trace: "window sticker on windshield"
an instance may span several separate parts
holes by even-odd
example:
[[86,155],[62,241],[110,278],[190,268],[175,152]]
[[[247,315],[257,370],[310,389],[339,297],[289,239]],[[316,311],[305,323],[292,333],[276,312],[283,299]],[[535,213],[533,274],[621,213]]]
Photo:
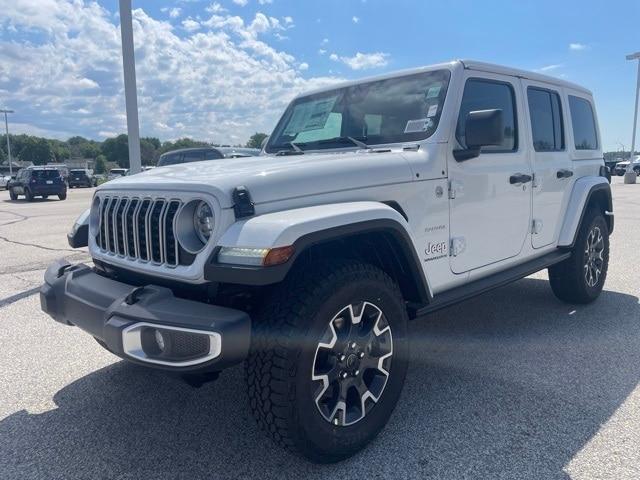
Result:
[[428,118],[433,117],[436,115],[438,109],[438,105],[437,104],[429,107],[427,114],[427,116]]
[[294,111],[285,131],[284,135],[293,136],[301,132],[323,129],[326,124],[330,114],[334,107],[337,96],[301,104],[294,107]]
[[438,97],[441,89],[441,85],[437,85],[429,88],[426,97],[427,99],[434,98]]
[[423,119],[409,120],[407,123],[405,128],[404,133],[412,133],[423,132],[427,130],[431,124],[430,119],[426,118],[421,118]]

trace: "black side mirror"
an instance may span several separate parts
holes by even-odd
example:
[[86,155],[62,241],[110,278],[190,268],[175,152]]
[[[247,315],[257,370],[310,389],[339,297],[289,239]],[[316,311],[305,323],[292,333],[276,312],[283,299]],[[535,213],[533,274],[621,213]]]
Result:
[[468,113],[465,123],[465,138],[467,149],[462,149],[454,150],[453,154],[455,159],[460,162],[479,156],[481,147],[485,146],[500,145],[504,142],[504,130],[503,113],[501,109],[491,109],[487,110],[473,111]]

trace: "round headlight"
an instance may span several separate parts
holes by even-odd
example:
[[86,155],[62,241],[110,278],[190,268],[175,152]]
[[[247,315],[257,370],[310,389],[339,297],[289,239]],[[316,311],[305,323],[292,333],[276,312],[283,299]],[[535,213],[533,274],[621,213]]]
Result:
[[203,201],[200,201],[194,211],[194,218],[193,216],[195,230],[200,240],[205,244],[207,243],[210,238],[213,231],[214,223],[213,212],[209,204]]

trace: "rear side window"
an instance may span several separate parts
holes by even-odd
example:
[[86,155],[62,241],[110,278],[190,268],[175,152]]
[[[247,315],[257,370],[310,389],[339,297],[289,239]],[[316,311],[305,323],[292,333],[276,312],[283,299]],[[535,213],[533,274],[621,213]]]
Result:
[[531,87],[527,91],[534,149],[539,152],[560,151],[564,149],[564,136],[560,98],[557,92]]
[[183,155],[183,161],[184,163],[202,161],[204,158],[204,152],[202,151],[191,151],[189,152],[185,152]]
[[158,166],[166,166],[181,163],[181,154],[164,154],[166,155],[162,155],[158,162]]
[[223,155],[216,150],[210,150],[205,152],[204,157],[205,160],[212,160],[219,159],[223,158]]
[[499,109],[503,111],[504,131],[504,139],[502,145],[482,147],[482,152],[502,152],[515,151],[517,147],[517,126],[514,89],[507,83],[483,79],[470,79],[466,82],[456,130],[456,136],[460,144],[466,148],[465,137],[465,124],[468,113],[475,111],[493,109]]
[[575,146],[576,150],[593,150],[598,148],[598,142],[597,138],[595,120],[592,107],[589,101],[579,97],[569,95],[569,101]]

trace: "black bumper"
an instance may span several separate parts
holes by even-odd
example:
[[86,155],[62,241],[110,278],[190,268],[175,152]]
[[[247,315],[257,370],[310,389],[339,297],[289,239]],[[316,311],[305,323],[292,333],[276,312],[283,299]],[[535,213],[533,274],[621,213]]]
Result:
[[[99,340],[108,350],[124,359],[148,366],[176,372],[193,373],[215,372],[239,363],[247,356],[250,343],[251,321],[246,312],[175,297],[170,289],[153,285],[137,287],[101,276],[84,264],[71,265],[61,260],[49,266],[45,274],[45,282],[40,291],[41,309],[60,323],[77,326]],[[187,366],[160,365],[135,358],[127,354],[123,348],[122,331],[138,323],[152,324],[161,327],[174,327],[204,332],[214,332],[220,335],[220,353],[214,358],[203,363]]]

